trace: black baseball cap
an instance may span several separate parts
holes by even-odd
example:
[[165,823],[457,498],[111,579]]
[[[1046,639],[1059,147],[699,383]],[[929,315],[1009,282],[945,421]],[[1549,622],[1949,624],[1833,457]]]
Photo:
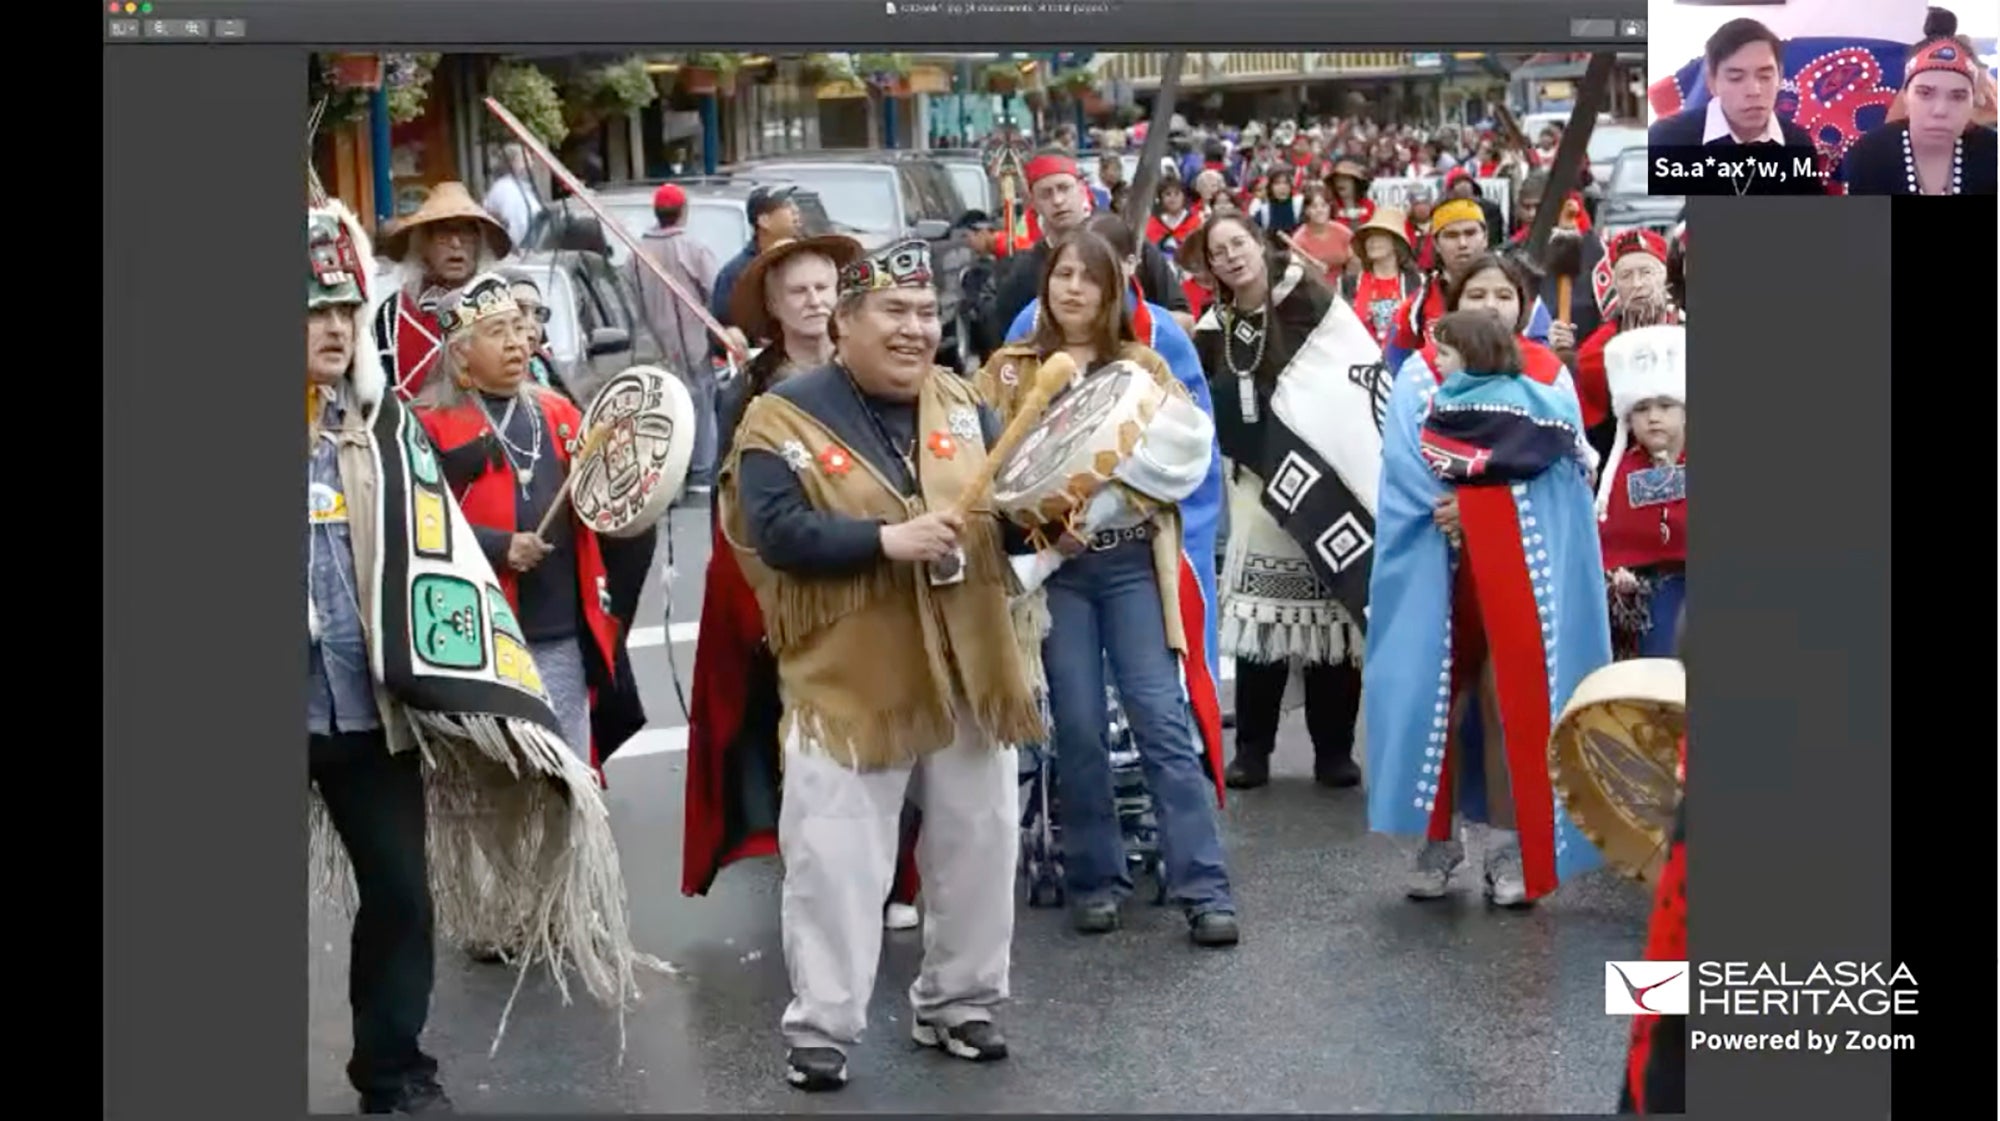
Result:
[[751,192],[746,204],[747,216],[753,224],[763,216],[788,205],[793,205],[793,196],[798,188],[791,185],[760,185]]

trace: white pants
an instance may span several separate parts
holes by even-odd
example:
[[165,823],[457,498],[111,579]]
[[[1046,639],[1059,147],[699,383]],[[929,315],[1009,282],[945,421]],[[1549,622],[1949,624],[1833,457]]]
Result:
[[1017,756],[1013,747],[994,747],[961,705],[956,742],[910,767],[860,774],[793,737],[786,741],[779,839],[785,877],[782,894],[783,942],[794,995],[780,1026],[791,1047],[830,1047],[845,1051],[861,1038],[881,954],[884,903],[896,872],[901,811],[906,798],[924,814],[915,855],[926,908],[923,965],[908,994],[917,1019],[949,1027],[992,1019],[992,1009],[1007,1000],[1018,850]]

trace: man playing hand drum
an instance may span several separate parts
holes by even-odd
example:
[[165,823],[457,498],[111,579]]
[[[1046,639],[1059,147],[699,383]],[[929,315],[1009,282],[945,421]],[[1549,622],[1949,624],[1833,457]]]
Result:
[[778,839],[785,872],[781,920],[794,997],[783,1018],[790,1083],[807,1090],[832,1090],[846,1083],[846,1050],[860,1040],[880,952],[883,904],[895,870],[901,808],[907,795],[924,815],[916,856],[928,903],[924,964],[910,992],[916,1041],[975,1062],[1003,1058],[1007,1047],[991,1016],[1007,995],[1018,841],[1015,743],[1039,739],[1042,724],[1010,623],[1004,529],[983,502],[961,516],[956,503],[980,478],[999,425],[963,379],[933,363],[941,332],[928,247],[912,240],[849,263],[838,272],[834,362],[787,379],[748,405],[720,480],[721,523],[760,605],[780,680],[783,786]]

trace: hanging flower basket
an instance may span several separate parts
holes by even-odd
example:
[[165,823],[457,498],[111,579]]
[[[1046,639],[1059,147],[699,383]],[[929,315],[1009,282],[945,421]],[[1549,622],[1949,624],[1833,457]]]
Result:
[[685,92],[695,95],[708,95],[718,93],[719,73],[715,70],[698,67],[686,67],[680,71],[680,83]]
[[1089,70],[1078,69],[1065,72],[1055,78],[1050,84],[1051,91],[1077,100],[1082,100],[1097,93],[1097,83],[1095,75]]
[[381,88],[384,78],[384,65],[380,56],[365,54],[337,54],[330,59],[331,78],[335,87],[345,89],[374,90]]
[[830,54],[807,54],[798,64],[798,76],[801,84],[810,87],[817,87],[831,83],[852,80],[854,76],[852,69],[843,58]]
[[441,55],[435,53],[407,54],[384,55],[384,85],[392,124],[407,124],[422,117],[426,109],[429,90],[434,72],[441,60]]
[[1000,96],[1011,96],[1019,90],[1022,84],[1022,77],[1019,68],[1014,63],[1000,62],[989,65],[982,75],[984,87],[989,94]]

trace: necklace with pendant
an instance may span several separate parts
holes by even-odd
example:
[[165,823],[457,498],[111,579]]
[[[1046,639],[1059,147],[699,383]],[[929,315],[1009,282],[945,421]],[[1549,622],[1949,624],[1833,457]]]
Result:
[[538,409],[530,409],[528,414],[531,436],[531,446],[524,449],[514,444],[508,436],[508,430],[516,413],[519,401],[519,396],[510,398],[501,418],[493,418],[490,406],[482,396],[481,407],[489,419],[517,480],[517,486],[524,498],[528,496],[535,468],[542,454],[542,427]]

